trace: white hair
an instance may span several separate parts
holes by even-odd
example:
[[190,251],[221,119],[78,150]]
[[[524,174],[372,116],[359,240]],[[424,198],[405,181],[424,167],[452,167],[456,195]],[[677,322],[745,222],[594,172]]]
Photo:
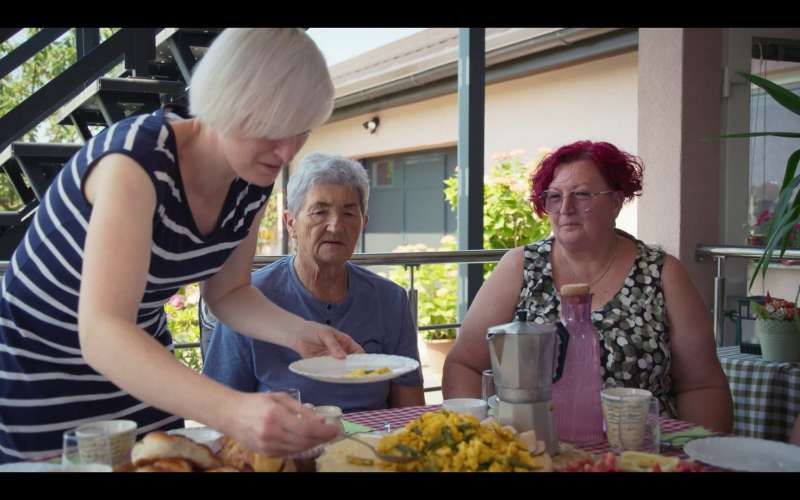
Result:
[[303,206],[308,193],[314,185],[323,184],[330,184],[348,186],[356,190],[359,196],[359,204],[363,215],[367,213],[370,185],[366,171],[359,162],[344,157],[317,153],[311,153],[302,159],[295,174],[290,177],[287,187],[287,207],[292,216],[296,217]]
[[280,139],[293,136],[321,125],[327,120],[333,109],[334,87],[323,55],[310,37],[300,28],[228,28],[218,35],[206,53],[195,67],[189,91],[190,112],[219,133],[227,135],[235,130],[250,138]]

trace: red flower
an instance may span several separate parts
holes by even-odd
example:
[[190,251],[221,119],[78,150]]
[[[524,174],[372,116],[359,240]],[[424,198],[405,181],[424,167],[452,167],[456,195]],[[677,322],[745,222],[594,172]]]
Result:
[[770,210],[766,209],[763,211],[757,216],[755,225],[757,226],[761,226],[765,224],[771,220],[772,216],[772,214]]

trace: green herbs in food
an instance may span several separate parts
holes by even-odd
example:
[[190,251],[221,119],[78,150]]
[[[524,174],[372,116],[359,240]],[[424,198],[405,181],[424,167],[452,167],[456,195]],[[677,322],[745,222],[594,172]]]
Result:
[[442,435],[446,444],[453,450],[456,451],[457,442],[451,434],[448,427],[444,427],[442,430]]
[[402,443],[399,443],[394,446],[393,450],[398,451],[401,455],[415,458],[419,458],[419,453],[414,449]]
[[515,457],[511,457],[508,461],[507,464],[512,467],[521,468],[523,468],[529,470],[534,470],[531,466],[527,464],[522,462]]
[[358,456],[347,455],[346,458],[347,462],[354,465],[365,466],[370,466],[374,465],[374,460],[372,459],[357,457]]

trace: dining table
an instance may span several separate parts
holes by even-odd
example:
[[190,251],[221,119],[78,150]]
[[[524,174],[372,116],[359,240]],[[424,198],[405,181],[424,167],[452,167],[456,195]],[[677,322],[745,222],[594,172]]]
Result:
[[764,360],[761,355],[742,353],[740,346],[726,346],[717,349],[717,354],[722,368],[728,380],[734,405],[734,435],[780,441],[787,441],[796,419],[800,414],[800,362],[774,362]]
[[[343,414],[346,432],[391,431],[400,430],[409,422],[419,417],[425,413],[439,410],[442,405],[435,404],[431,405],[396,408],[348,413]],[[715,436],[723,436],[724,434],[712,431],[692,423],[674,419],[662,417],[660,421],[660,430],[662,447],[661,454],[667,456],[676,456],[684,460],[689,458],[683,449],[683,445],[694,439]],[[603,441],[592,445],[578,447],[583,451],[596,455],[603,455],[611,450],[608,441]],[[698,469],[702,472],[723,472],[727,470],[698,462]]]

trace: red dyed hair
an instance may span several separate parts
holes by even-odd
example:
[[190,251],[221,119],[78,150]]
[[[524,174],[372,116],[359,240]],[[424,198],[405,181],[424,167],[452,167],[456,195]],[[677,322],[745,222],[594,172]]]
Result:
[[589,160],[593,162],[612,190],[621,191],[626,202],[641,194],[642,185],[643,165],[640,158],[623,151],[608,142],[594,142],[586,140],[562,146],[555,151],[545,156],[530,176],[531,193],[529,201],[533,204],[535,212],[541,217],[546,215],[540,196],[549,186],[553,179],[556,168],[561,165],[581,160]]

